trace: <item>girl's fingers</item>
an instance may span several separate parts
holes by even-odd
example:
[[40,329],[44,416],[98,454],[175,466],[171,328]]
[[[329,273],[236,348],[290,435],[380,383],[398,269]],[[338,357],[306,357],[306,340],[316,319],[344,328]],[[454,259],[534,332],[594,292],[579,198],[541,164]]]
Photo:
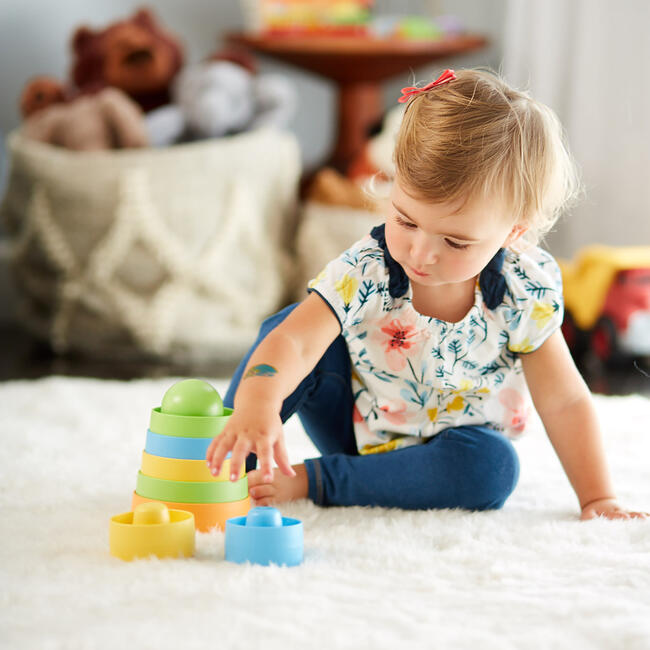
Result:
[[262,477],[265,482],[269,483],[273,480],[272,457],[272,446],[268,438],[265,438],[256,444],[256,453],[260,462],[260,469]]
[[249,490],[249,493],[252,498],[256,500],[266,497],[270,497],[274,495],[275,491],[275,487],[270,484],[260,484]]
[[211,462],[211,466],[214,475],[219,474],[225,458],[232,447],[232,439],[229,437],[222,434],[216,439],[216,443]]
[[206,452],[206,460],[208,464],[212,464],[212,459],[216,448],[219,443],[220,435],[214,437],[209,446]]
[[234,481],[238,480],[239,473],[239,469],[247,456],[251,449],[251,443],[247,440],[243,438],[239,438],[232,449],[232,453],[230,461],[230,480],[234,482]]
[[296,474],[291,466],[286,448],[285,442],[283,437],[280,437],[276,442],[274,446],[274,458],[280,470],[286,475],[295,478]]

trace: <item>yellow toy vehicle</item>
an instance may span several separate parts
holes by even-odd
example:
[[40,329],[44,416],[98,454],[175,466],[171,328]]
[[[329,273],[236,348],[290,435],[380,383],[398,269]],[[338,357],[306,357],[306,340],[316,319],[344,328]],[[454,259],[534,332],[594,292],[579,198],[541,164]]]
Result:
[[602,361],[618,361],[630,357],[650,357],[650,246],[636,247],[589,246],[581,251],[574,262],[558,260],[563,276],[565,308],[565,315],[562,331],[574,356],[579,356],[589,345]]

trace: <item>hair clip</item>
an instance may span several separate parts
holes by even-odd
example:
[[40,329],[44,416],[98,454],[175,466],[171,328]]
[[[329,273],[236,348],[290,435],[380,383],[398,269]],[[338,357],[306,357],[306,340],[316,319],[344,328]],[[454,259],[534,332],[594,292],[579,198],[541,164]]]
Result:
[[402,95],[398,100],[399,103],[405,103],[414,96],[418,94],[429,90],[435,87],[456,79],[455,71],[447,69],[434,81],[423,87],[406,87],[401,89]]

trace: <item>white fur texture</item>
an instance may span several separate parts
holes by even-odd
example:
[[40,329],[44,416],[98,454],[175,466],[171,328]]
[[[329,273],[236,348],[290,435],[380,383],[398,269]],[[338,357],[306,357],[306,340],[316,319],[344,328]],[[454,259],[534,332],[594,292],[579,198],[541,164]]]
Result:
[[[0,504],[0,646],[4,648],[173,649],[432,648],[506,649],[513,648],[596,648],[638,650],[650,648],[650,521],[579,521],[576,499],[541,426],[516,443],[522,467],[519,485],[503,510],[490,512],[442,511],[415,512],[358,508],[319,508],[306,501],[281,506],[283,514],[300,518],[305,526],[305,563],[295,568],[233,565],[223,560],[224,533],[198,534],[196,558],[182,560],[142,560],[127,564],[108,555],[108,525],[110,516],[129,510],[151,407],[157,406],[173,378],[123,382],[52,377],[45,380],[0,383]],[[621,398],[596,397],[610,463],[621,501],[632,508],[649,509],[650,400],[637,396]],[[295,418],[285,426],[292,462],[317,454]],[[214,381],[222,395],[226,382]]]

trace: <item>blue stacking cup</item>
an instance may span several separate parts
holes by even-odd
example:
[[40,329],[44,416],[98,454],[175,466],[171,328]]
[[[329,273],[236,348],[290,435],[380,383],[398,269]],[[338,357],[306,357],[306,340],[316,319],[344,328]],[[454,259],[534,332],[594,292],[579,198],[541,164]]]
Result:
[[230,562],[239,563],[249,562],[253,564],[266,565],[272,564],[294,566],[301,564],[303,560],[303,525],[300,520],[282,517],[276,508],[259,506],[251,509],[245,517],[236,517],[227,520],[225,530],[225,559]]

